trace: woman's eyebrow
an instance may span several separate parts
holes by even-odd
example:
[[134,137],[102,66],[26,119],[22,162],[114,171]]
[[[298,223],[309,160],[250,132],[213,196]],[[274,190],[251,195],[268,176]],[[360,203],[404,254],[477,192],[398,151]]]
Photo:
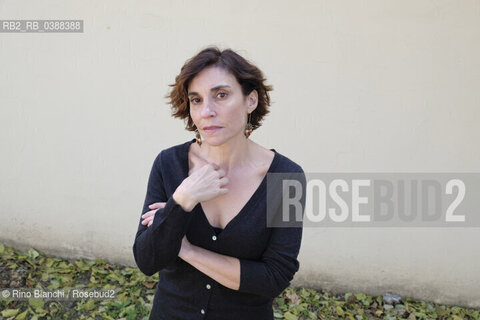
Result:
[[[227,85],[219,85],[217,86],[216,86],[210,89],[211,92],[215,91],[222,88],[231,88],[231,86]],[[188,96],[194,95],[198,95],[198,93],[193,91],[188,93]]]

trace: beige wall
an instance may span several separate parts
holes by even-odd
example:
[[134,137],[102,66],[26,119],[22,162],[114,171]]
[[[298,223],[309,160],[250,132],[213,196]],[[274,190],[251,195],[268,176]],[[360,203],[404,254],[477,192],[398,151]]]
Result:
[[[183,129],[183,122],[170,118],[164,95],[184,61],[203,47],[212,44],[235,49],[258,64],[274,86],[272,111],[262,128],[252,135],[253,140],[293,158],[308,172],[479,172],[480,99],[480,2],[476,1],[271,1],[69,1],[0,1],[0,19],[84,19],[84,34],[0,34],[0,242],[37,249],[64,256],[103,257],[116,262],[132,264],[132,244],[145,194],[148,175],[152,162],[160,150],[194,137]],[[330,229],[305,229],[301,255],[301,268],[293,285],[317,286],[337,291],[363,291],[377,295],[389,291],[438,302],[480,306],[480,233],[478,228],[338,228]]]

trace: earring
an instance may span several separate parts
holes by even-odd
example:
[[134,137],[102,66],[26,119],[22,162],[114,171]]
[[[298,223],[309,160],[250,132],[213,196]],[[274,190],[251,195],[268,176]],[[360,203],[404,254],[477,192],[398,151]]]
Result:
[[196,141],[196,142],[200,147],[202,143],[202,141],[201,137],[198,130],[198,129],[195,129]]
[[247,139],[248,139],[251,134],[253,130],[253,125],[251,123],[251,113],[249,114],[248,123],[246,124],[245,131],[245,135]]

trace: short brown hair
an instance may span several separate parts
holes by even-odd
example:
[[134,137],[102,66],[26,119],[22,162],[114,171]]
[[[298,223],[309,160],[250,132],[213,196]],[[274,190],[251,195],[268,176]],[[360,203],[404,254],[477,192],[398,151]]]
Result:
[[265,79],[261,70],[231,49],[220,50],[216,47],[209,47],[199,52],[198,54],[186,61],[181,70],[180,74],[176,76],[174,84],[168,85],[173,88],[167,96],[172,109],[172,116],[186,120],[186,130],[193,131],[196,129],[193,121],[190,116],[190,105],[188,97],[188,87],[193,78],[205,68],[211,66],[217,66],[222,68],[234,75],[241,87],[243,95],[246,96],[253,90],[258,91],[258,103],[256,108],[251,114],[251,122],[254,130],[259,127],[265,115],[269,114],[270,97],[268,92],[273,90],[273,87],[265,84]]

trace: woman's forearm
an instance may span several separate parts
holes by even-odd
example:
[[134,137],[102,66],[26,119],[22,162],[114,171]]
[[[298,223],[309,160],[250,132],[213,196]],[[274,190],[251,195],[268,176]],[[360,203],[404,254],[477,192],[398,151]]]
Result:
[[240,285],[240,260],[234,257],[224,255],[196,246],[190,244],[190,248],[186,254],[179,255],[180,257],[200,271],[226,287],[227,287],[233,290],[238,290]]

